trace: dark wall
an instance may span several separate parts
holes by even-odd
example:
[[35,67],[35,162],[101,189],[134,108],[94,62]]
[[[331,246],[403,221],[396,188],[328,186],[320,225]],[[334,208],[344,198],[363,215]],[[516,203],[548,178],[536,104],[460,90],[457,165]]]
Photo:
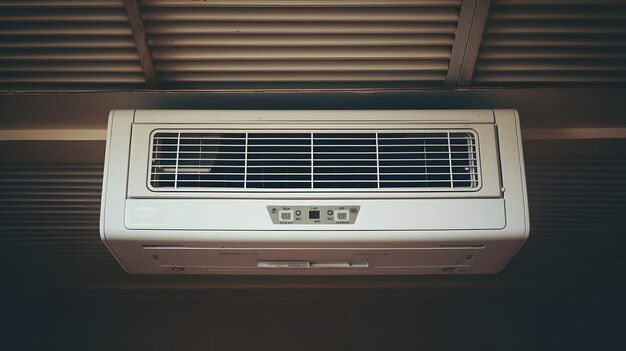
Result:
[[2,349],[81,350],[394,350],[623,350],[626,343],[624,334],[626,310],[621,289],[597,287],[574,290],[544,290],[540,289],[485,291],[480,289],[450,290],[431,289],[411,290],[282,290],[162,291],[56,292],[51,295],[29,294],[5,297],[2,317],[6,319]]
[[105,129],[109,111],[113,109],[467,109],[516,108],[520,113],[522,128],[626,127],[623,113],[626,109],[626,88],[599,88],[517,88],[449,89],[346,91],[317,91],[311,90],[293,91],[173,91],[87,92],[63,93],[0,93],[0,129]]

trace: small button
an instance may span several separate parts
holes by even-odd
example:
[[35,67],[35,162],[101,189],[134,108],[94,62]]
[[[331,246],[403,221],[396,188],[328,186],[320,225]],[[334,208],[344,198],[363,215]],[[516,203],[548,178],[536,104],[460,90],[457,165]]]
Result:
[[328,210],[327,213],[329,216],[332,216],[334,212],[332,210]]
[[296,210],[295,213],[296,216],[300,216],[301,215],[301,211],[300,210]]
[[291,210],[280,210],[279,213],[279,220],[282,222],[292,222],[293,220],[293,211]]
[[179,272],[185,271],[185,268],[183,267],[172,267],[172,271]]
[[349,221],[349,211],[347,210],[337,210],[339,211],[335,211],[334,216],[335,214],[335,221],[345,222]]

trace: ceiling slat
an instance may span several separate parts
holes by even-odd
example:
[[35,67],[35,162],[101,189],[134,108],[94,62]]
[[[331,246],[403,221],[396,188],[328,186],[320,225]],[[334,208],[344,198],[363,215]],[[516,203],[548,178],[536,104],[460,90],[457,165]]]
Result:
[[174,71],[178,73],[191,72],[214,72],[218,73],[239,72],[257,72],[261,71],[274,72],[331,71],[335,72],[354,71],[374,71],[383,72],[406,71],[443,72],[447,71],[448,65],[440,60],[410,59],[396,60],[376,59],[360,60],[348,59],[338,60],[334,59],[320,60],[264,60],[258,59],[253,61],[249,60],[213,60],[209,61],[201,60],[185,61],[169,60],[158,63],[157,68],[163,71]]
[[7,38],[0,42],[0,48],[7,49],[22,49],[31,48],[35,49],[48,48],[129,48],[134,48],[134,41],[128,37],[105,37],[101,36],[95,37],[87,37],[73,38],[61,37],[43,38],[39,36],[35,37]]
[[40,72],[75,72],[88,73],[109,72],[113,73],[118,72],[129,72],[142,73],[142,69],[133,61],[118,61],[110,62],[96,61],[82,62],[74,61],[44,62],[27,62],[17,61],[4,64],[0,66],[0,72],[4,72],[8,73],[15,72],[33,73]]
[[218,0],[206,1],[184,0],[140,0],[141,6],[148,7],[194,7],[192,8],[222,7],[226,6],[231,7],[326,7],[355,7],[368,6],[391,7],[439,6],[449,6],[456,7],[460,6],[462,0]]
[[170,35],[162,35],[153,37],[149,43],[151,47],[215,47],[238,46],[254,46],[259,47],[268,46],[305,47],[328,46],[342,46],[346,47],[359,46],[452,46],[454,38],[452,34],[374,34],[365,36],[356,34],[293,34],[289,35],[269,34],[204,34],[202,35],[188,35],[184,36]]
[[102,8],[116,7],[118,8],[123,6],[122,0],[4,0],[0,2],[0,8],[4,7],[15,8],[87,8],[91,7]]
[[501,84],[502,82],[513,83],[526,83],[530,85],[540,83],[547,85],[562,83],[570,83],[575,85],[577,83],[595,83],[599,85],[603,83],[620,83],[626,81],[626,75],[623,71],[619,74],[613,73],[600,74],[591,72],[585,73],[586,72],[573,74],[568,73],[552,72],[548,74],[543,74],[524,72],[512,73],[514,72],[505,72],[496,74],[481,72],[480,76],[477,80],[481,83],[486,83]]
[[115,61],[131,61],[139,58],[135,49],[93,49],[89,50],[77,49],[58,49],[42,50],[30,49],[28,50],[13,50],[9,52],[0,52],[0,61],[89,61],[102,61],[106,60]]
[[537,71],[560,72],[566,72],[570,71],[577,72],[586,70],[591,71],[626,71],[626,63],[622,60],[598,60],[580,61],[558,60],[539,60],[535,61],[523,60],[494,60],[484,59],[477,65],[477,69],[483,72],[532,72]]
[[305,80],[311,82],[321,81],[322,82],[346,82],[361,81],[365,82],[380,81],[405,81],[409,82],[424,81],[434,82],[442,80],[445,76],[445,72],[437,73],[430,72],[426,73],[398,72],[376,72],[375,70],[364,72],[322,72],[318,71],[305,73],[301,72],[292,73],[288,72],[255,72],[243,73],[239,72],[221,73],[162,73],[159,78],[165,82],[226,82],[297,82]]
[[576,36],[553,35],[547,35],[535,36],[523,34],[519,35],[515,34],[505,35],[486,35],[482,43],[483,47],[526,47],[533,46],[538,48],[545,47],[583,47],[591,49],[595,47],[626,47],[626,41],[619,41],[617,37],[613,36],[575,35]]
[[75,38],[79,40],[83,40],[85,36],[132,36],[132,31],[130,27],[123,23],[31,23],[7,24],[1,23],[4,25],[0,27],[0,35],[4,36],[8,38],[19,36],[53,37],[64,36]]
[[626,58],[626,50],[615,50],[615,48],[597,48],[591,49],[584,47],[579,47],[575,48],[489,48],[485,48],[481,53],[481,58],[486,59],[543,59],[547,60],[552,59],[567,59],[571,60],[582,59],[590,60],[597,59],[603,60],[610,59],[621,59]]
[[6,9],[0,12],[0,22],[8,23],[17,22],[61,22],[65,23],[72,22],[126,22],[127,20],[123,12],[115,8],[101,8],[94,11],[94,9],[53,9],[29,8],[27,9]]
[[147,24],[151,40],[154,35],[175,35],[212,34],[291,34],[360,34],[364,35],[373,34],[433,34],[437,35],[446,34],[454,34],[456,27],[456,23],[386,23],[374,22],[370,23],[348,22],[327,22],[323,23],[299,22],[295,23],[279,22],[236,22],[157,22]]
[[316,8],[303,10],[299,8],[269,8],[260,7],[256,8],[198,8],[188,9],[184,8],[150,9],[145,9],[142,14],[145,21],[176,22],[226,22],[230,21],[249,22],[350,22],[358,23],[363,22],[424,22],[428,23],[447,22],[456,23],[458,19],[458,11],[454,8],[437,8],[433,9],[415,8],[336,8],[331,11],[327,8]]
[[[397,47],[393,48],[379,47],[308,47],[296,49],[283,47],[258,47],[254,48],[238,47],[200,48],[195,47],[186,49],[170,48],[154,48],[154,56],[156,60],[201,60],[216,59],[220,60],[255,59],[302,59],[306,60],[317,59],[377,59],[381,58],[394,59],[446,59],[450,54],[450,48],[426,47]],[[1,54],[0,60],[4,58]]]

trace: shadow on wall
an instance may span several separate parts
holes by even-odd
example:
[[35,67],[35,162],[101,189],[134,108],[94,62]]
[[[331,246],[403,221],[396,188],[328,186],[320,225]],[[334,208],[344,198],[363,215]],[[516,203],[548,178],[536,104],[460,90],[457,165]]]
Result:
[[3,349],[88,350],[251,350],[486,350],[623,350],[626,345],[624,334],[626,309],[620,294],[613,292],[556,292],[538,297],[511,290],[487,295],[476,289],[463,295],[463,299],[456,293],[428,297],[419,292],[383,292],[354,290],[346,291],[228,291],[188,294],[145,292],[121,295],[115,292],[79,294],[61,297],[25,295],[3,296]]
[[384,90],[360,91],[336,91],[318,92],[304,90],[300,91],[196,92],[192,91],[160,92],[141,91],[135,92],[97,92],[0,94],[0,129],[106,129],[108,113],[113,109],[469,109],[514,108],[520,111],[522,128],[624,127],[626,122],[620,112],[626,110],[626,88],[536,88],[530,89]]

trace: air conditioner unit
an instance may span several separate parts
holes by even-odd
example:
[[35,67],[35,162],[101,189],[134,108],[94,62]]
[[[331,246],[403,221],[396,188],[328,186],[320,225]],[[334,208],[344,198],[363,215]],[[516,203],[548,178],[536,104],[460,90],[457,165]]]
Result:
[[516,110],[341,110],[309,111],[287,110],[248,111],[114,110],[109,119],[100,227],[102,240],[127,272],[169,274],[479,274],[499,272],[528,238],[529,221],[519,122]]

